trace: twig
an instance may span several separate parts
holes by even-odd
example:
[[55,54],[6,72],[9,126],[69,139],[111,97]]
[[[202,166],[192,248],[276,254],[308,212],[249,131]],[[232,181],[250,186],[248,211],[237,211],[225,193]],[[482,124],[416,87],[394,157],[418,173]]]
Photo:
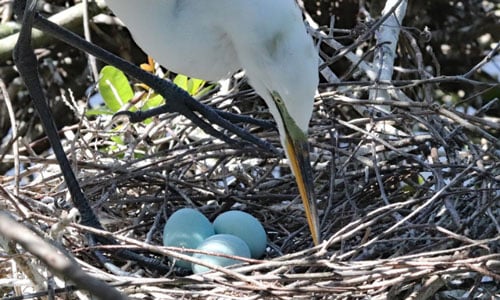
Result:
[[101,299],[129,299],[113,288],[103,282],[92,277],[83,272],[78,265],[72,262],[72,260],[65,256],[55,247],[48,243],[38,236],[17,222],[4,212],[0,212],[0,234],[8,239],[16,242],[43,262],[54,273],[61,278],[66,278],[91,294]]

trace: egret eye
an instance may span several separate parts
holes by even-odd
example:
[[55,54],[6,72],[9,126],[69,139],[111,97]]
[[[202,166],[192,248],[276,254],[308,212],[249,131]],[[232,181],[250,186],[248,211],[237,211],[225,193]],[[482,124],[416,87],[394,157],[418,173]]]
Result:
[[284,107],[285,104],[283,100],[279,94],[278,92],[274,91],[272,93],[271,91],[271,96],[279,110],[281,111]]
[[282,100],[278,92],[274,91],[270,93],[272,94],[271,95],[275,102],[282,102]]

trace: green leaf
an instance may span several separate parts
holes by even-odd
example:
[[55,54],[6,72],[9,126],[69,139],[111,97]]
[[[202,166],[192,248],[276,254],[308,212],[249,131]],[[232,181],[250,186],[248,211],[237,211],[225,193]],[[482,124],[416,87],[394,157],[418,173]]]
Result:
[[130,100],[134,95],[133,90],[129,83],[127,78],[122,71],[112,66],[105,66],[100,73],[100,79],[98,85],[98,89],[102,97],[105,104],[112,112],[116,112],[120,110],[122,106]]
[[115,144],[119,145],[123,145],[125,144],[123,138],[123,137],[116,135],[118,136],[113,136],[110,138]]
[[208,92],[212,91],[216,85],[214,84],[209,84],[211,85],[204,86],[197,94],[198,97],[202,97],[207,94],[208,94]]
[[[160,106],[160,105],[164,104],[164,98],[160,95],[155,95],[145,100],[145,102],[141,109],[142,111],[146,111]],[[150,124],[152,122],[152,118],[148,118],[143,121],[145,125],[146,124]]]
[[179,74],[174,78],[173,83],[176,85],[186,91],[188,91],[188,77],[184,75],[180,74]]
[[187,92],[192,96],[197,95],[201,88],[205,83],[205,81],[200,79],[194,78],[189,78],[183,74],[179,74],[174,78],[173,83]]
[[106,107],[97,107],[99,108],[88,109],[86,112],[86,116],[90,116],[107,115],[111,115],[115,113],[108,108]]
[[424,185],[425,183],[426,182],[424,177],[420,175],[418,175],[418,179],[417,182],[418,180],[418,185]]
[[194,78],[190,78],[188,81],[188,88],[187,92],[192,96],[198,94],[198,93],[200,89],[205,83],[205,81],[200,79]]
[[142,108],[142,110],[146,110],[158,107],[164,103],[164,98],[160,95],[156,95],[146,100]]

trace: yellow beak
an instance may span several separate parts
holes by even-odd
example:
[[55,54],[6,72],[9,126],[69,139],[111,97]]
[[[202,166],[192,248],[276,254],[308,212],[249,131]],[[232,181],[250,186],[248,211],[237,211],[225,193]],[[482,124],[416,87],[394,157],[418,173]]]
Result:
[[314,190],[313,175],[309,155],[309,146],[307,140],[298,139],[294,139],[287,134],[286,141],[286,146],[291,166],[294,173],[305,211],[309,228],[311,233],[314,244],[318,245],[321,239],[318,213]]

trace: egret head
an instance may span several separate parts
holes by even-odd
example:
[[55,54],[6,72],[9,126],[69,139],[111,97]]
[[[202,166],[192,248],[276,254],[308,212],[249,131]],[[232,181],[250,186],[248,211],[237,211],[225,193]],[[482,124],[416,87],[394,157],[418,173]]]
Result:
[[263,19],[263,26],[258,27],[245,36],[245,40],[235,39],[237,46],[244,43],[245,47],[237,48],[238,57],[249,79],[250,84],[265,101],[277,124],[281,141],[293,173],[296,179],[299,191],[303,202],[308,223],[314,243],[318,244],[320,240],[320,233],[319,220],[316,205],[312,170],[310,162],[307,135],[309,124],[313,109],[314,96],[318,85],[318,53],[302,22],[300,11],[291,9],[288,14],[279,19],[271,17]]
[[[308,223],[314,243],[318,245],[320,238],[319,220],[316,206],[314,188],[312,168],[310,163],[307,133],[313,109],[314,96],[318,85],[318,53],[311,38],[306,31],[299,13],[291,11],[289,15],[284,17],[274,30],[264,31],[257,31],[259,34],[253,38],[253,41],[261,40],[260,47],[256,47],[257,42],[246,44],[250,45],[238,51],[240,60],[247,74],[251,84],[259,95],[264,99],[277,124],[281,141],[293,173],[296,179],[299,191],[303,202]],[[273,23],[263,27],[268,29],[277,24]]]
[[253,88],[266,102],[278,126],[281,140],[297,183],[304,205],[310,230],[315,244],[319,242],[319,224],[314,194],[312,169],[310,163],[307,138],[307,131],[313,108],[313,99],[318,83],[318,53],[304,25],[301,12],[294,0],[259,0],[245,1],[223,0],[202,1],[190,0],[177,1],[157,0],[140,1],[126,0],[105,0],[127,24],[143,49],[170,70],[190,76],[212,80],[217,80],[229,75],[240,69],[244,69]]
[[279,116],[275,116],[280,132],[281,141],[290,164],[292,171],[295,176],[299,192],[303,202],[308,224],[313,240],[314,244],[318,244],[320,240],[320,231],[319,218],[317,210],[314,188],[314,180],[309,155],[309,146],[307,138],[307,133],[301,128],[297,124],[295,120],[290,114],[284,101],[276,91],[271,93],[275,106]]

